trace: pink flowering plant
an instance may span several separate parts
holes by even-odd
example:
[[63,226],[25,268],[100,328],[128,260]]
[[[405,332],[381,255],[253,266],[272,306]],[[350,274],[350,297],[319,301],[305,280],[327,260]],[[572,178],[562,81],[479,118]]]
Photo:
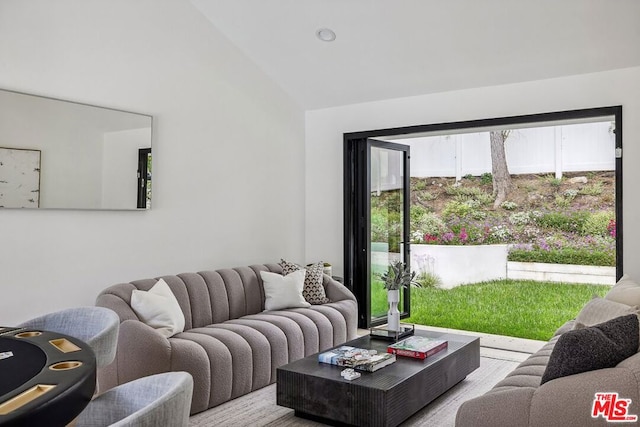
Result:
[[519,212],[510,214],[507,219],[488,216],[484,218],[475,217],[464,210],[460,215],[450,214],[441,224],[432,221],[424,228],[429,228],[429,224],[437,224],[426,232],[419,230],[414,231],[412,242],[420,244],[455,245],[510,244],[509,260],[515,261],[560,263],[571,264],[615,266],[615,256],[616,223],[612,212],[602,212],[592,213],[576,210],[558,211],[543,211]]

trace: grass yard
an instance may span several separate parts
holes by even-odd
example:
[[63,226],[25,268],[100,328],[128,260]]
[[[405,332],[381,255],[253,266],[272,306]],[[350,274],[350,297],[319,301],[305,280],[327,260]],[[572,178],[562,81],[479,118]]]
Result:
[[[500,280],[461,286],[449,290],[434,288],[411,288],[411,317],[402,321],[410,323],[540,340],[548,340],[559,326],[576,316],[582,307],[596,294],[602,296],[609,290],[609,286],[509,280]],[[374,285],[372,294],[377,294],[380,289],[384,299],[385,293],[383,287]]]

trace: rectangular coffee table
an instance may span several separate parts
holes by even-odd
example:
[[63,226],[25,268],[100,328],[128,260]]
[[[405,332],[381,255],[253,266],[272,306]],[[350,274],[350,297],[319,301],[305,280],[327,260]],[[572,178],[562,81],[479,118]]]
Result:
[[[416,330],[416,335],[448,340],[448,348],[422,360],[398,356],[396,362],[373,373],[361,372],[361,377],[351,381],[343,379],[339,374],[345,368],[318,362],[318,353],[283,366],[277,369],[277,404],[295,410],[296,415],[332,424],[364,426],[396,426],[427,405],[479,367],[480,363],[479,338],[455,334]],[[372,338],[368,335],[342,344],[385,352],[390,342]]]

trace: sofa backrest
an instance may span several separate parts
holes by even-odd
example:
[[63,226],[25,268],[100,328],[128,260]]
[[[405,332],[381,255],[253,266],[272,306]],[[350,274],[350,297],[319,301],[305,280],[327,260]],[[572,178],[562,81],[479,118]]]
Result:
[[[162,276],[175,296],[185,316],[185,330],[222,322],[251,314],[256,314],[264,310],[264,290],[259,271],[269,271],[281,274],[283,269],[277,264],[265,264],[229,269],[224,269],[194,273],[185,273],[174,276]],[[159,278],[139,280],[128,283],[123,283],[112,286],[101,292],[96,301],[96,305],[112,309],[119,315],[121,322],[129,319],[140,320],[130,306],[132,291],[136,289],[147,291],[157,282]]]

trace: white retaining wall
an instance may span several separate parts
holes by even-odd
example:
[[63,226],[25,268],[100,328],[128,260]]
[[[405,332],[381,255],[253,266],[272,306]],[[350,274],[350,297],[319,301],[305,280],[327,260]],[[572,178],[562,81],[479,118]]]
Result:
[[[507,261],[508,249],[509,245],[482,245],[478,246],[432,245],[411,244],[411,268],[418,274],[425,272],[436,275],[440,280],[440,287],[448,289],[464,284],[503,279],[530,280],[545,282],[549,281],[567,283],[614,285],[616,281],[616,267],[588,266]],[[377,259],[379,265],[383,265],[388,259]]]
[[527,280],[593,284],[614,285],[616,281],[616,267],[595,266],[573,265],[538,263],[509,261],[507,264],[507,278]]

